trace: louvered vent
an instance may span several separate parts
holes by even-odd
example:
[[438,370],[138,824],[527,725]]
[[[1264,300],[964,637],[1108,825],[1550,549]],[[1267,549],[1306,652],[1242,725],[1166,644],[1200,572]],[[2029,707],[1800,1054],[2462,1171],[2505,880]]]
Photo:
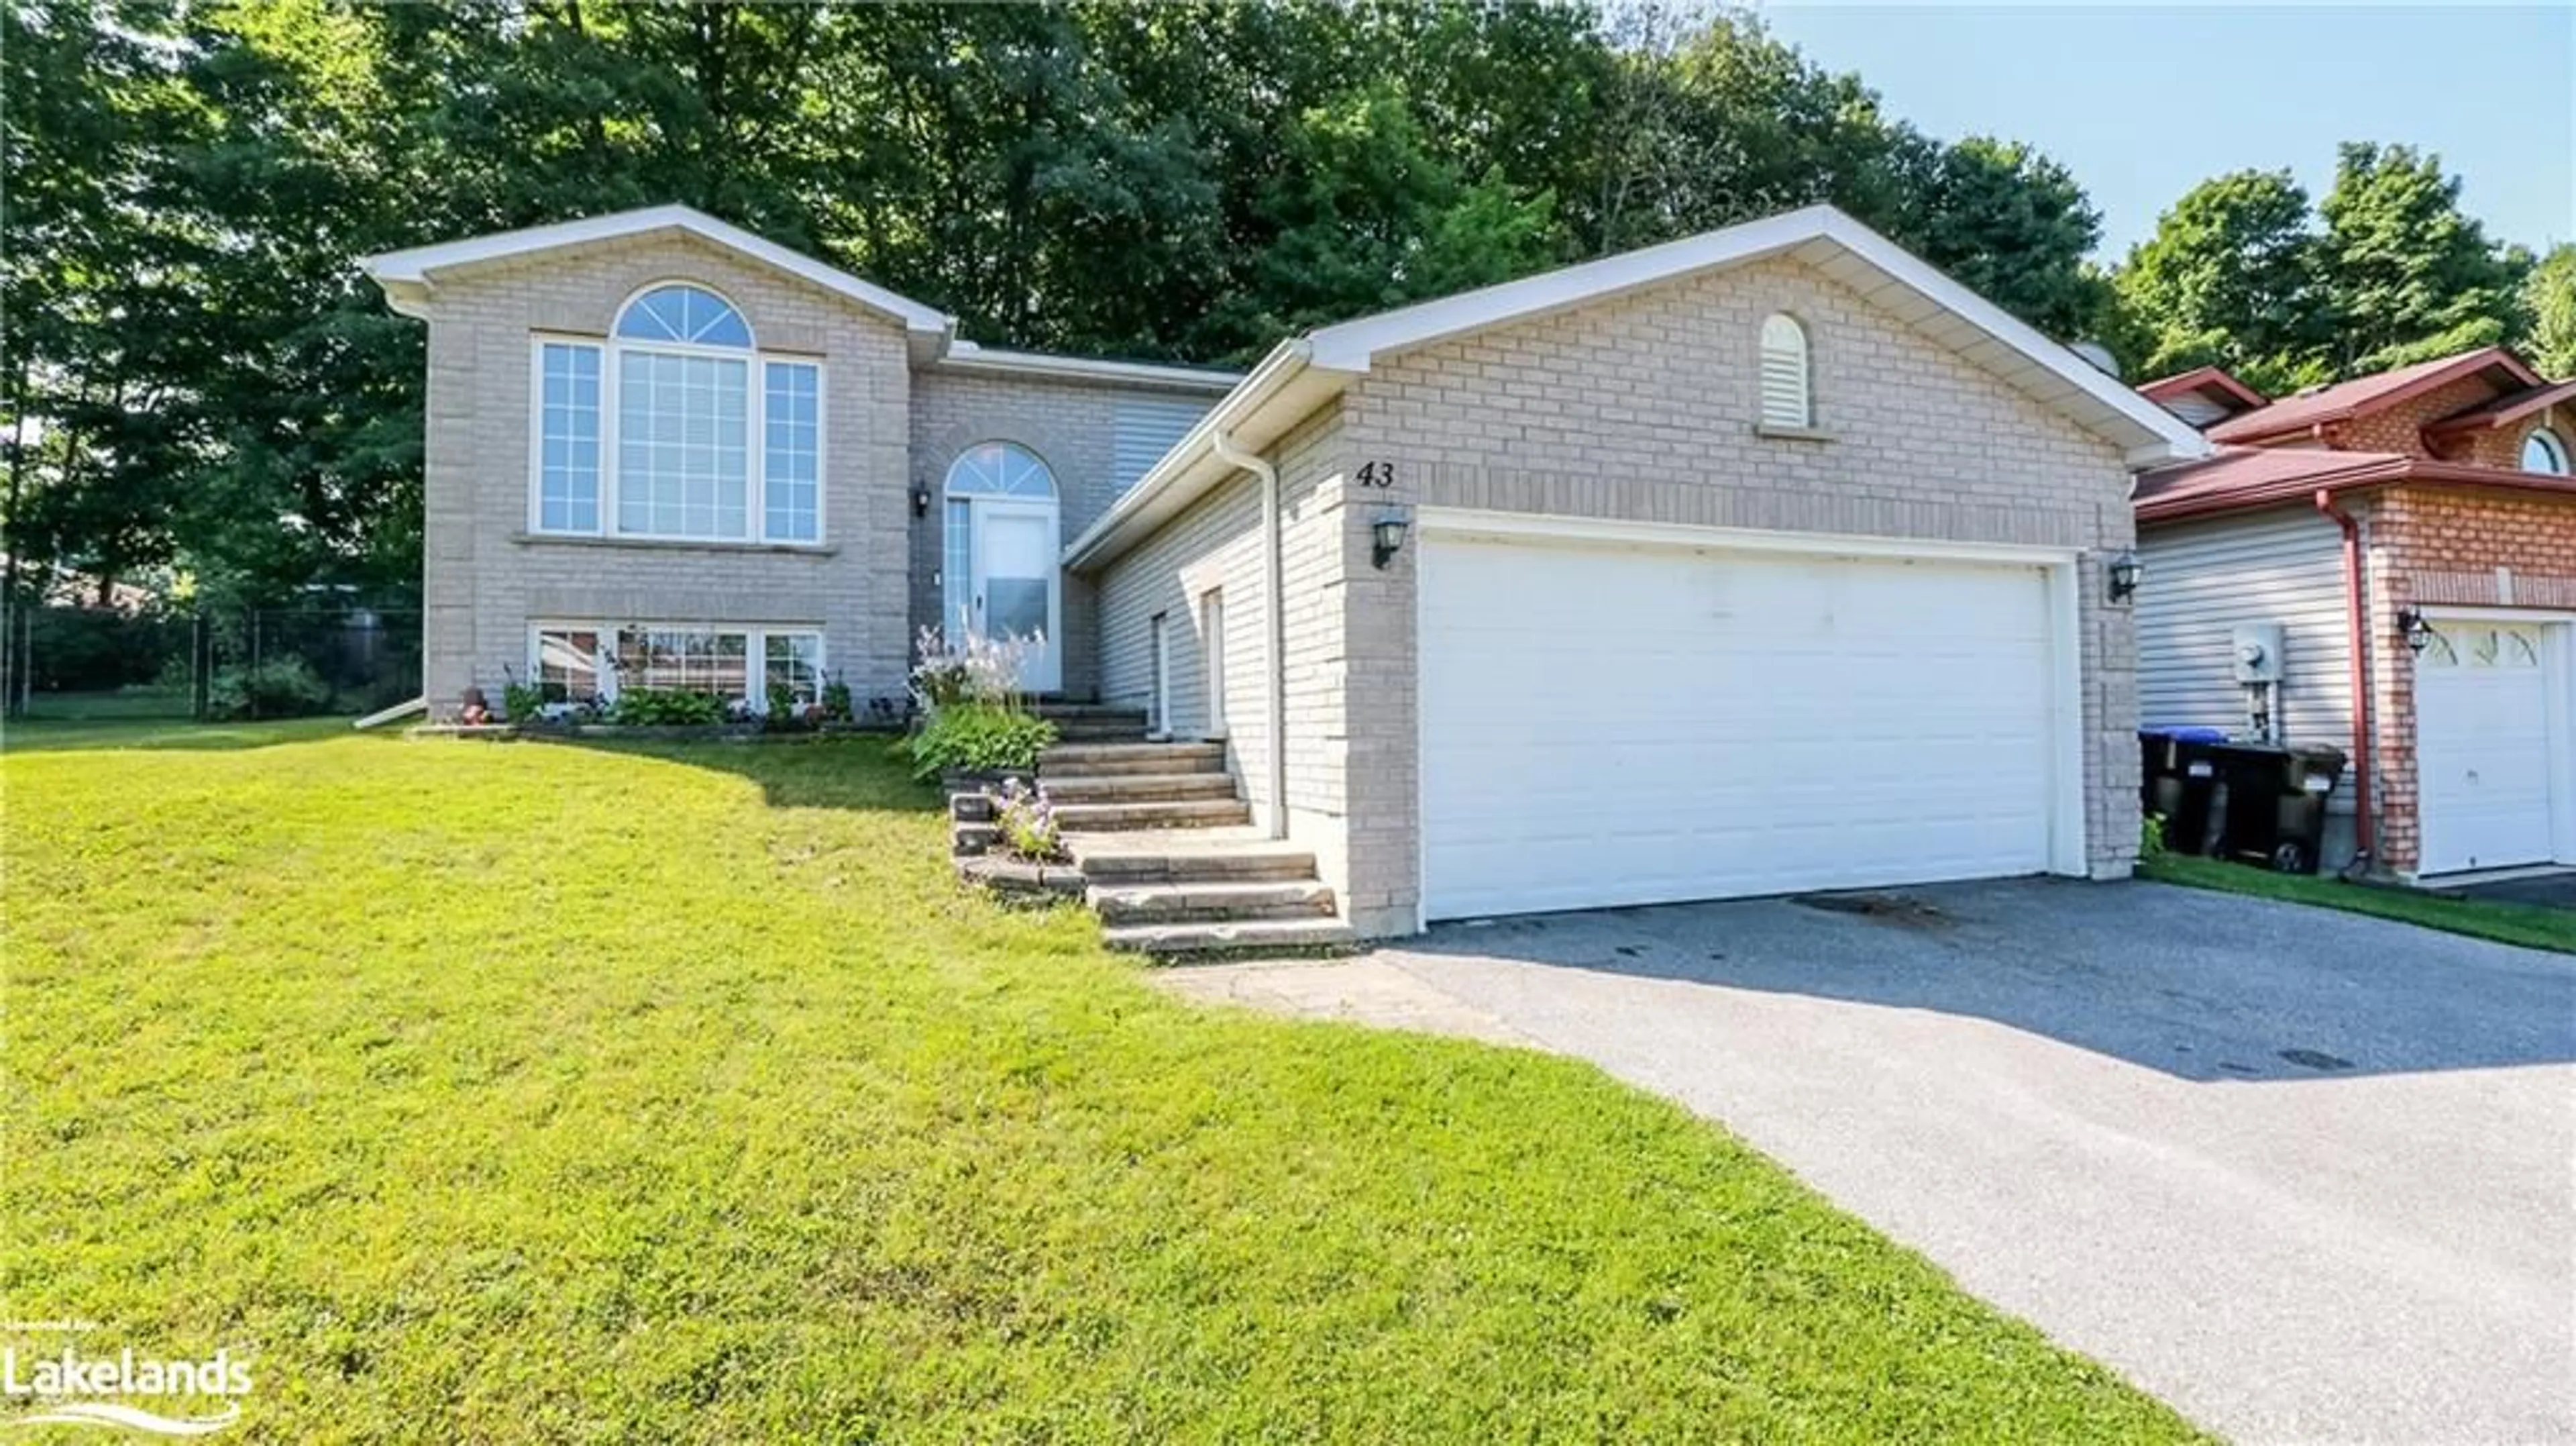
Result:
[[1766,319],[1761,330],[1760,361],[1760,413],[1763,424],[1776,427],[1805,428],[1812,426],[1808,345],[1806,331],[1795,319],[1777,313]]

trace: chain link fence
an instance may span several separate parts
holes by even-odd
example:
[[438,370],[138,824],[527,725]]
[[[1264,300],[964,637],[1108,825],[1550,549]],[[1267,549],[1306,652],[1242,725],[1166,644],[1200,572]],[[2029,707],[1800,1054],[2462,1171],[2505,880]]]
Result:
[[10,716],[60,720],[167,719],[225,720],[339,715],[361,716],[417,696],[421,690],[421,617],[417,611],[349,608],[133,611],[51,605],[18,609],[7,621],[0,675]]

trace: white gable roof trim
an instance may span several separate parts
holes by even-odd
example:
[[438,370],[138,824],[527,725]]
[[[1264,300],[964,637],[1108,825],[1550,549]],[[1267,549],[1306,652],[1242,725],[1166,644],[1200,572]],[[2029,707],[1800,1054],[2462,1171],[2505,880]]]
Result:
[[363,257],[359,266],[382,286],[392,307],[403,314],[424,318],[440,271],[555,249],[671,231],[687,234],[784,271],[902,323],[909,334],[942,350],[955,332],[953,317],[688,206],[672,204],[621,212]]
[[1233,470],[1213,460],[1211,438],[1222,429],[1240,445],[1258,451],[1384,357],[1501,324],[1530,320],[1696,273],[1782,256],[1814,268],[2074,422],[2118,444],[2131,468],[2206,455],[2211,446],[2194,427],[1837,208],[1820,205],[1327,327],[1275,351],[1063,554],[1067,566],[1097,568],[1142,539]]

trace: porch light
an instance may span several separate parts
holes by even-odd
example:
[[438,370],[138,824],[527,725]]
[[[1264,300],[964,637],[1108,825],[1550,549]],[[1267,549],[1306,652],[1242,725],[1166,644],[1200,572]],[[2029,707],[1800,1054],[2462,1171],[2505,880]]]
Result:
[[2397,623],[2406,644],[2412,652],[2420,655],[2428,645],[2432,631],[2430,624],[2420,611],[2411,607],[2400,608],[2397,614]]
[[2142,566],[2133,550],[2124,550],[2111,558],[2107,567],[2107,595],[2109,601],[2116,604],[2131,599],[2137,591],[2142,573]]
[[1403,546],[1410,524],[1400,512],[1388,511],[1380,514],[1372,524],[1374,566],[1382,571]]
[[926,488],[917,486],[910,494],[913,515],[916,519],[926,517],[930,503],[930,494]]

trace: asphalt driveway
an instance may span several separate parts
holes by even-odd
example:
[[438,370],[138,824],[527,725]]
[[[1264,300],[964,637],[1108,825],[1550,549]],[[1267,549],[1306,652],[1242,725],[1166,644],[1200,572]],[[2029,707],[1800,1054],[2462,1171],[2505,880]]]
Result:
[[2120,1370],[2208,1427],[2243,1441],[2576,1441],[2576,961],[2346,914],[2160,886],[2020,881],[1916,890],[1832,906],[1777,900],[1552,916],[1452,927],[1356,962],[1183,971],[1185,992],[1516,1040],[1583,1057],[1723,1122],[1859,1216],[1938,1261],[1972,1290]]

